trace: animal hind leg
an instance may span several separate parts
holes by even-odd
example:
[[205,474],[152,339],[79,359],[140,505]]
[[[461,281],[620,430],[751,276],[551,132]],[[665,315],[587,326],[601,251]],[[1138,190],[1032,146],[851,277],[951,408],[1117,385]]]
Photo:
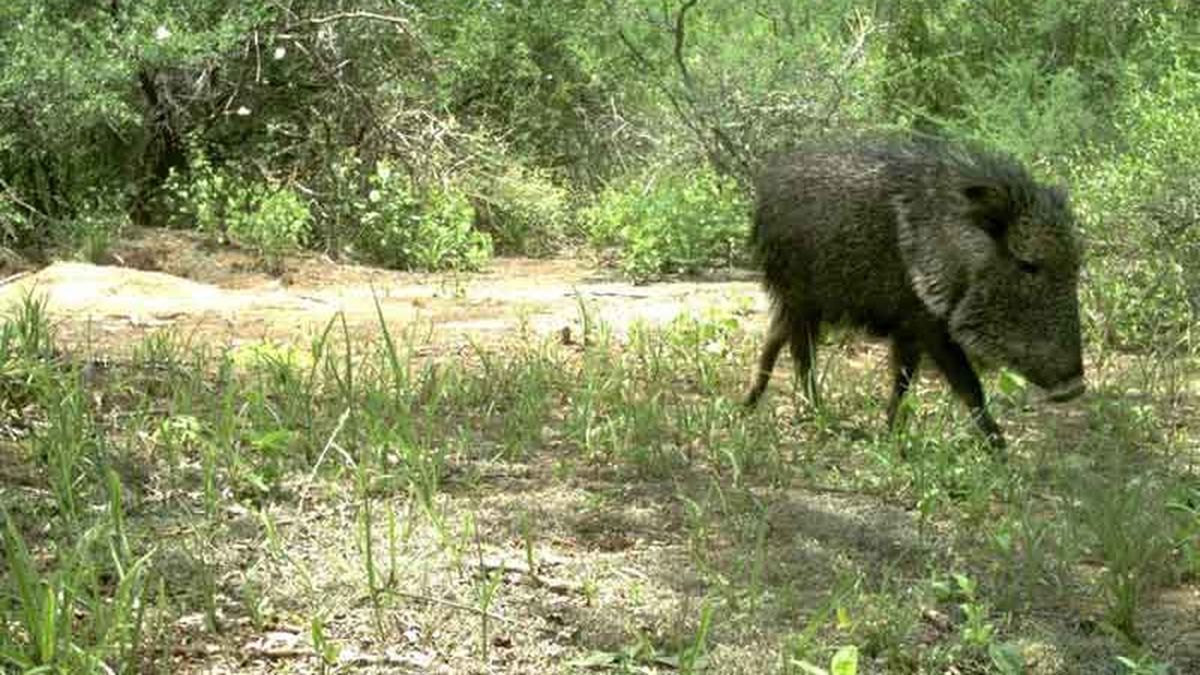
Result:
[[772,314],[764,345],[758,360],[757,369],[752,380],[752,385],[743,400],[743,404],[748,407],[753,407],[761,397],[767,386],[776,361],[783,346],[789,339],[789,323],[781,310],[775,309]]
[[902,400],[915,378],[920,357],[920,347],[917,341],[908,336],[895,335],[892,339],[891,352],[891,362],[893,377],[893,384],[891,394],[887,406],[887,425],[889,429],[894,429],[899,408]]
[[808,314],[801,314],[791,320],[791,341],[790,346],[796,375],[804,393],[812,405],[819,405],[819,393],[813,368],[819,336],[820,320],[819,316]]

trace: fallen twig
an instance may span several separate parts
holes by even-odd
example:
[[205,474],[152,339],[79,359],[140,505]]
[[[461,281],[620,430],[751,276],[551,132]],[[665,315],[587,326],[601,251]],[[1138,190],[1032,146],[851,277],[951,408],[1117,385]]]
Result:
[[29,271],[23,271],[9,276],[0,281],[0,287],[7,285],[20,279],[32,273]]
[[410,599],[444,606],[473,613],[477,615],[484,616],[512,625],[515,621],[494,613],[484,611],[479,608],[449,600],[409,592],[393,590],[389,592],[401,597]]

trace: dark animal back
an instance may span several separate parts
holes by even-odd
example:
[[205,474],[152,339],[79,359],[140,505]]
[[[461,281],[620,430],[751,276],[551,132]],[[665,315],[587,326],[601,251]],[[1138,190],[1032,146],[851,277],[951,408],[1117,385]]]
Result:
[[912,291],[897,247],[893,195],[904,185],[895,181],[896,174],[903,174],[914,155],[909,147],[886,138],[808,146],[776,158],[760,176],[751,240],[768,292],[778,305],[792,312],[817,313],[829,321],[845,320],[866,327],[871,333],[886,334],[921,307]]

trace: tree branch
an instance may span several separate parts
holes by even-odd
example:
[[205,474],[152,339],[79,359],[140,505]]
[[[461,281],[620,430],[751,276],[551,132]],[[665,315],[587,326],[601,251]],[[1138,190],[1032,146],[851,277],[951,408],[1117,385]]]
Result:
[[[673,24],[667,24],[663,30],[670,30],[674,38],[672,52],[675,66],[683,86],[668,86],[662,77],[655,77],[654,82],[670,104],[681,122],[693,134],[712,166],[719,174],[732,177],[745,188],[751,173],[750,165],[737,143],[721,125],[719,121],[712,118],[701,104],[694,79],[686,64],[685,54],[686,40],[686,21],[688,12],[697,6],[699,0],[684,0],[674,18]],[[629,51],[635,61],[649,72],[656,70],[649,60],[618,25],[617,36]],[[667,4],[664,0],[664,18],[670,18]],[[609,7],[615,13],[615,4],[610,0]]]
[[685,40],[686,13],[697,4],[698,0],[685,0],[676,17],[674,33],[675,38],[673,51],[675,60],[685,86],[691,93],[693,89],[693,82],[683,56]]
[[368,11],[350,11],[348,12],[341,12],[322,17],[315,17],[307,19],[307,23],[317,25],[351,19],[366,19],[394,24],[403,27],[406,33],[410,23],[406,18],[390,15],[386,15]]
[[[701,133],[685,110],[683,105],[673,91],[657,77],[653,81],[669,102],[682,122],[695,133]],[[648,72],[655,70],[653,65],[630,39],[623,29],[617,28],[618,37],[628,50],[636,62]]]
[[[305,19],[305,23],[316,26],[347,20],[362,19],[390,24],[395,26],[423,50],[428,53],[428,50],[418,34],[411,29],[411,22],[404,17],[368,11],[359,10],[334,13],[323,17],[313,17]],[[404,8],[412,10],[407,4],[401,3]]]
[[32,205],[22,200],[10,185],[2,179],[0,179],[0,197],[1,197],[26,210],[29,214],[46,219],[48,216]]

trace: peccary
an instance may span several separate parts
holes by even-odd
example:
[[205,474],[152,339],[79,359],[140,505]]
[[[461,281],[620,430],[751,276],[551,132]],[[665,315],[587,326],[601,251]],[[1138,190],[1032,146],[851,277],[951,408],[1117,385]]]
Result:
[[782,346],[789,341],[798,376],[812,388],[810,376],[821,323],[840,321],[867,328],[868,333],[890,338],[893,382],[886,413],[889,428],[894,425],[899,404],[913,380],[922,353],[929,355],[970,411],[976,425],[995,448],[1005,447],[1001,431],[986,409],[983,389],[968,356],[1005,363],[1048,392],[1049,399],[1062,402],[1082,394],[1084,387],[1077,288],[1081,253],[1074,231],[1074,218],[1063,191],[1037,183],[1015,160],[976,146],[916,135],[905,137],[878,135],[810,145],[772,161],[760,178],[751,240],[772,304],[772,318],[746,404],[752,407],[762,395]]

